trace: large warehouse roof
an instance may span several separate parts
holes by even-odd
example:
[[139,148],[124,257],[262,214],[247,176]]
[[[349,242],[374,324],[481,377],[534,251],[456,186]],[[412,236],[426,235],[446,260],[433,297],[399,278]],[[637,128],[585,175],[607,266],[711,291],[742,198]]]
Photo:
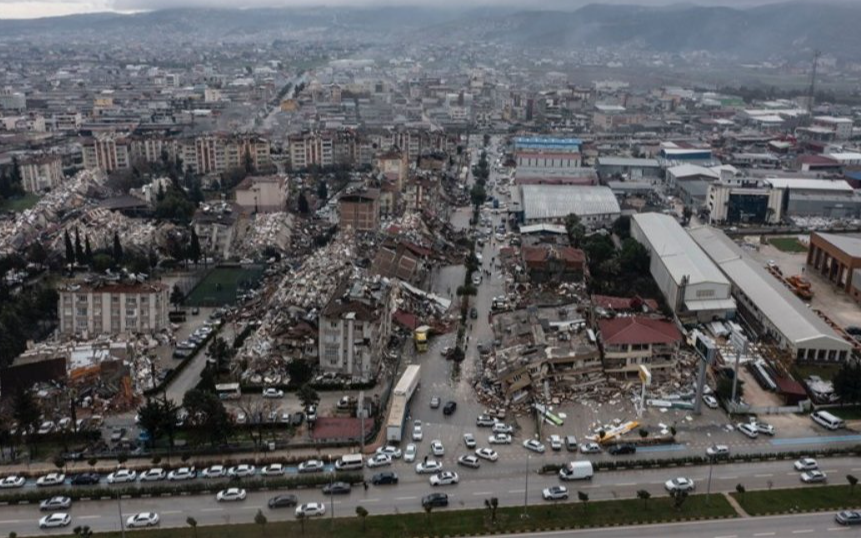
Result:
[[827,342],[832,347],[851,349],[850,344],[841,338],[821,319],[797,297],[759,264],[753,260],[724,233],[710,226],[704,226],[690,230],[691,237],[723,271],[738,289],[751,300],[751,301],[783,336],[786,341],[793,343],[795,348],[813,348],[818,347]]
[[521,198],[525,221],[563,218],[572,213],[580,216],[616,214],[620,213],[620,207],[614,194],[608,187],[600,186],[521,185]]
[[768,178],[765,180],[775,188],[785,188],[797,190],[822,191],[836,191],[849,193],[853,192],[853,188],[844,180],[832,180],[801,178]]
[[677,286],[681,284],[683,277],[687,276],[689,284],[712,283],[728,286],[731,284],[716,266],[694,242],[681,226],[674,217],[658,213],[642,213],[631,216],[643,233],[650,244],[649,248],[653,255],[660,257]]

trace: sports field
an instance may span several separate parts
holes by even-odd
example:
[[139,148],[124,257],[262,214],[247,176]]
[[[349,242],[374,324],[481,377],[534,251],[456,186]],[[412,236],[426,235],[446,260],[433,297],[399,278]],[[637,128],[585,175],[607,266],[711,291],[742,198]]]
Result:
[[251,287],[263,276],[263,266],[220,266],[213,269],[190,293],[185,303],[189,306],[220,306],[234,303],[238,294],[244,289]]

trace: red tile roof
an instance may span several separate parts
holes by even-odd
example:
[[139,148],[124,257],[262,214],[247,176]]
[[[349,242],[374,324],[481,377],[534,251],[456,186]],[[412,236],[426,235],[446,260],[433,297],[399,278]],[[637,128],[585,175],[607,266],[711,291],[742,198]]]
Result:
[[532,267],[538,267],[543,266],[549,259],[559,259],[564,261],[568,265],[577,267],[581,267],[585,262],[585,255],[583,251],[569,246],[558,246],[544,245],[542,246],[522,246],[522,252],[523,258],[526,265]]
[[681,334],[673,323],[666,321],[637,316],[631,317],[620,317],[609,320],[599,320],[599,326],[603,342],[612,345],[641,344],[667,344],[681,341]]
[[658,303],[653,299],[644,299],[638,296],[632,298],[626,297],[620,297],[600,295],[592,295],[592,302],[594,306],[609,309],[620,311],[633,310],[638,310],[644,303],[650,310],[658,310]]

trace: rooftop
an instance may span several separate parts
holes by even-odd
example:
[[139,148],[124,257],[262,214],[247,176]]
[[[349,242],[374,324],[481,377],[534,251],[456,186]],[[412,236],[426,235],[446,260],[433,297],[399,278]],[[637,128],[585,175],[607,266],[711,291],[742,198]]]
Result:
[[520,186],[523,211],[525,220],[562,218],[572,213],[579,216],[590,215],[619,214],[621,209],[613,192],[608,187],[598,186],[531,185]]
[[832,234],[830,233],[814,232],[813,236],[821,238],[838,249],[855,258],[861,258],[861,237],[854,235]]
[[599,320],[599,327],[604,344],[616,345],[639,344],[671,344],[681,340],[681,335],[678,329],[672,322],[640,316],[632,316],[628,317],[619,317],[607,320]]

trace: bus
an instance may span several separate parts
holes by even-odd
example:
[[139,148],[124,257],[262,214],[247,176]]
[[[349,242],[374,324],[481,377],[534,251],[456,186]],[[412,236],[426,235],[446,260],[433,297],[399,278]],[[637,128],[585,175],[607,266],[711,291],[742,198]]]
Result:
[[217,384],[215,387],[218,397],[223,400],[235,400],[241,398],[241,389],[239,383],[225,383],[223,384]]

